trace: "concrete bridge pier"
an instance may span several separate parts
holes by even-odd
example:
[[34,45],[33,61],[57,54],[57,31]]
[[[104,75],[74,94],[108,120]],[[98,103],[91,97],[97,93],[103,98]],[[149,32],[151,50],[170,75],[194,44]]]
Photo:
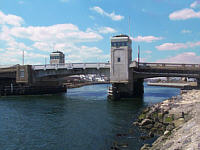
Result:
[[120,35],[112,37],[111,42],[111,57],[110,76],[110,81],[112,85],[112,87],[109,91],[108,96],[108,98],[112,99],[117,100],[121,98],[127,98],[138,97],[142,95],[143,95],[143,79],[134,79],[134,75],[132,70],[130,67],[130,65],[132,61],[132,42],[129,36],[125,35]]
[[197,80],[197,88],[200,89],[200,78],[195,79]]
[[112,89],[111,87],[110,92],[108,96],[108,97],[113,100],[118,100],[122,98],[128,98],[139,97],[143,97],[144,92],[143,79],[139,79],[137,80],[133,80],[132,82],[128,83],[124,84],[126,83],[113,83],[112,85]]
[[143,97],[144,91],[144,85],[143,84],[144,80],[142,79],[136,79],[138,80],[133,80],[133,97]]

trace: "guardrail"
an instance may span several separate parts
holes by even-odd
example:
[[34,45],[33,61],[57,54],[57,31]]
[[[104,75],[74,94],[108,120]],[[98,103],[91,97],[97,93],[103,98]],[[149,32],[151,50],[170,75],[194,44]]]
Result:
[[7,68],[14,67],[16,65],[0,65],[0,68]]
[[65,64],[55,64],[39,65],[33,65],[32,68],[34,70],[40,70],[55,69],[69,69],[80,68],[84,69],[89,68],[98,68],[96,69],[105,68],[110,68],[110,63],[67,63]]
[[195,69],[200,69],[200,64],[179,64],[173,63],[175,64],[171,63],[146,63],[142,62],[138,64],[140,65],[137,64],[139,63],[135,61],[133,62],[132,62],[130,66],[133,67],[139,67],[137,66],[141,67],[145,67],[156,68],[177,68],[181,69],[182,67],[182,69],[186,68]]

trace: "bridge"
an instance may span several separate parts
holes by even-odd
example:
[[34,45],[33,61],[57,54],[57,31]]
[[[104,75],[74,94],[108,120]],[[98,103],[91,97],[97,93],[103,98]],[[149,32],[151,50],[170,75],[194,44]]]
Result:
[[0,95],[8,95],[31,94],[42,94],[51,93],[66,92],[66,87],[62,86],[63,81],[63,77],[74,75],[89,74],[95,74],[104,75],[110,78],[110,82],[112,86],[109,93],[109,97],[113,99],[117,99],[123,97],[132,97],[139,96],[143,95],[143,81],[145,78],[162,77],[189,77],[196,78],[198,82],[198,86],[200,87],[200,64],[183,64],[161,63],[148,63],[132,61],[132,41],[128,36],[124,35],[114,36],[111,40],[111,63],[72,63],[49,65],[51,64],[43,65],[22,65],[4,66],[0,66]]

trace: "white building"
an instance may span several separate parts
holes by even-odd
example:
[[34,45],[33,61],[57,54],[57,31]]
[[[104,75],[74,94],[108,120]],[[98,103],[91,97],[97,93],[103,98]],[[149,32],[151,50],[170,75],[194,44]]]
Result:
[[131,72],[130,74],[129,66],[132,60],[132,42],[128,35],[118,35],[111,38],[111,70],[110,79],[112,83],[120,83],[118,82],[124,83],[128,83],[131,78]]
[[52,52],[50,55],[50,64],[64,64],[65,62],[65,56],[63,52],[59,51],[54,51],[56,52]]

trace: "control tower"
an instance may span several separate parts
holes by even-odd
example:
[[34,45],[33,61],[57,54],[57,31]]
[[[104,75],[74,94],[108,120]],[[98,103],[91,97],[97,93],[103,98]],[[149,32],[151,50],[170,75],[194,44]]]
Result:
[[112,99],[120,99],[121,97],[126,98],[131,98],[135,96],[136,95],[140,95],[142,94],[137,92],[142,91],[143,94],[143,81],[138,80],[134,80],[133,75],[134,77],[133,72],[130,67],[130,65],[132,62],[132,41],[129,36],[120,34],[122,35],[113,36],[111,39],[111,58],[110,77],[110,81],[112,85],[112,88],[110,88],[108,97]]
[[129,64],[130,66],[132,59],[132,42],[128,35],[118,35],[111,38],[111,70],[110,79],[111,83],[128,83],[130,78]]
[[65,62],[65,56],[63,52],[59,51],[54,51],[56,52],[52,52],[50,55],[50,64],[64,64]]

